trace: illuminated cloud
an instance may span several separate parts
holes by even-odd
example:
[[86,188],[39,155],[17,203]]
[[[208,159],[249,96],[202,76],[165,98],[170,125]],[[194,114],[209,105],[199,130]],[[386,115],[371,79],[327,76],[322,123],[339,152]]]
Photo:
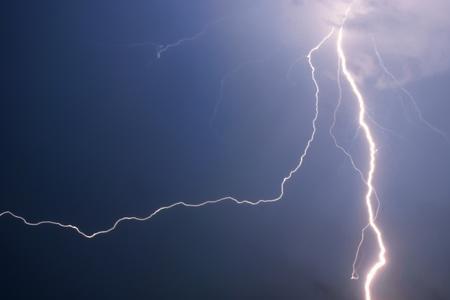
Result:
[[450,20],[447,15],[450,10],[450,2],[446,0],[434,0],[432,7],[428,1],[410,0],[386,1],[370,1],[363,14],[355,17],[352,28],[358,35],[365,37],[366,43],[369,39],[368,34],[376,39],[380,51],[386,59],[402,82],[410,81],[442,72],[448,69],[450,65],[450,58],[448,54],[450,50]]
[[[414,0],[398,0],[394,1],[386,0],[377,1],[369,0],[361,0],[355,2],[354,10],[348,24],[347,45],[349,54],[354,55],[352,62],[352,68],[360,79],[380,75],[373,49],[372,38],[376,40],[380,52],[395,75],[404,83],[446,71],[450,66],[450,19],[448,15],[450,8],[450,0],[433,0],[430,6],[428,1]],[[327,26],[338,25],[346,8],[351,1],[347,0],[294,1],[290,0],[290,6],[302,6],[301,19],[308,23],[310,19],[314,19],[314,27],[320,31],[325,31]]]

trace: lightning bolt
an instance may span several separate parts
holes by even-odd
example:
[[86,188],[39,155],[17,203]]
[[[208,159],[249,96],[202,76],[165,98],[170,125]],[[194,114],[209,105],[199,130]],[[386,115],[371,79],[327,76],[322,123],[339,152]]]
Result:
[[367,189],[365,199],[368,215],[368,228],[371,228],[375,234],[378,247],[378,258],[371,266],[366,276],[364,285],[365,299],[368,300],[372,300],[372,285],[381,268],[386,265],[386,248],[384,243],[383,234],[376,221],[376,211],[374,207],[372,199],[375,191],[373,184],[373,180],[376,169],[376,144],[370,127],[366,120],[366,105],[365,100],[353,76],[349,70],[347,64],[347,58],[343,49],[344,29],[345,24],[351,10],[351,5],[346,11],[343,23],[342,24],[339,29],[337,41],[337,53],[342,65],[342,71],[350,86],[354,95],[356,97],[359,109],[359,115],[358,117],[359,125],[363,130],[369,150],[369,168],[366,181],[367,185]]
[[[364,182],[367,186],[367,182],[362,171],[356,164],[354,160],[352,155],[341,145],[339,143],[334,133],[335,128],[337,120],[337,115],[341,105],[342,101],[342,95],[341,72],[342,64],[341,59],[338,59],[337,77],[338,94],[338,98],[337,103],[333,112],[333,120],[331,125],[329,129],[329,133],[334,143],[335,147],[343,153],[350,163],[353,169],[359,176],[362,182]],[[351,279],[355,280],[359,279],[359,275],[357,271],[357,263],[359,259],[360,250],[364,242],[365,238],[365,232],[369,226],[368,223],[361,231],[361,238],[360,238],[352,265],[352,270]]]
[[410,101],[415,112],[420,122],[433,131],[442,137],[443,137],[446,142],[450,144],[450,140],[447,134],[443,131],[432,124],[425,118],[413,95],[404,87],[398,79],[387,67],[378,49],[376,41],[372,35],[373,48],[378,61],[378,63],[383,72],[393,81],[394,85],[400,89],[407,97]]
[[[371,128],[367,121],[370,117],[366,111],[366,102],[358,86],[347,65],[347,58],[343,49],[344,31],[344,26],[351,10],[351,5],[347,10],[342,24],[339,28],[336,47],[338,58],[338,78],[339,98],[333,114],[333,122],[329,131],[336,147],[343,152],[350,162],[353,168],[357,172],[367,188],[365,198],[368,216],[368,222],[361,232],[361,239],[358,245],[353,265],[352,279],[358,279],[359,275],[356,270],[356,266],[361,248],[365,239],[365,233],[369,228],[375,233],[378,249],[377,259],[370,267],[366,275],[364,286],[365,300],[372,300],[372,285],[381,268],[386,265],[386,248],[384,243],[383,234],[376,221],[380,206],[379,201],[373,182],[376,169],[376,145]],[[205,201],[200,203],[189,203],[182,201],[158,208],[144,217],[128,216],[119,218],[108,228],[91,233],[84,232],[77,226],[49,220],[37,221],[30,221],[23,217],[8,210],[0,213],[0,217],[9,216],[22,222],[26,225],[35,227],[43,225],[50,225],[66,229],[72,230],[84,238],[91,239],[112,232],[122,223],[128,221],[144,222],[151,219],[161,213],[177,207],[196,208],[224,202],[232,202],[238,205],[246,205],[255,206],[266,203],[273,203],[279,201],[284,197],[285,187],[302,166],[316,136],[319,111],[319,104],[320,88],[316,76],[316,68],[313,62],[313,56],[334,34],[336,28],[332,28],[328,34],[315,46],[309,51],[306,57],[311,71],[311,79],[315,87],[314,100],[314,115],[311,123],[312,129],[311,133],[297,163],[281,181],[278,194],[274,198],[255,200],[243,200],[230,196],[226,196],[218,199]],[[341,72],[345,77],[357,101],[359,109],[358,120],[359,126],[363,131],[368,147],[369,168],[366,175],[356,164],[351,154],[342,146],[338,142],[334,134],[334,130],[338,111],[342,101]],[[223,21],[224,17],[208,24],[199,32],[189,37],[185,37],[166,45],[156,44],[157,51],[156,56],[159,60],[164,53],[187,42],[197,40],[207,33],[211,27]],[[397,79],[386,67],[375,45],[375,50],[381,67],[400,87],[411,100],[420,120],[432,129],[448,139],[444,133],[425,120],[415,100],[407,90],[400,86]],[[214,108],[211,122],[213,122],[219,106],[223,98],[223,91],[226,79],[231,75],[237,72],[247,63],[238,66],[222,78],[220,89],[220,97]],[[288,79],[292,68],[300,61],[296,61],[290,68],[287,75]],[[376,199],[377,204],[373,205]]]
[[120,218],[114,222],[112,226],[106,229],[94,232],[90,234],[83,231],[77,226],[54,221],[49,221],[47,220],[34,222],[30,221],[25,218],[10,211],[5,211],[0,213],[0,217],[9,216],[21,221],[26,225],[30,226],[53,225],[65,229],[69,229],[74,231],[84,238],[91,239],[114,231],[122,222],[131,221],[144,222],[165,211],[178,207],[196,208],[228,201],[240,205],[246,204],[249,205],[254,206],[265,203],[271,203],[276,202],[282,199],[284,195],[285,186],[297,171],[301,168],[315,137],[317,129],[317,122],[319,114],[319,96],[320,90],[316,78],[316,70],[313,64],[312,59],[313,54],[322,47],[323,44],[331,37],[335,30],[334,27],[320,42],[318,45],[311,49],[307,56],[308,61],[311,69],[311,77],[315,87],[315,110],[312,122],[312,132],[295,167],[282,179],[280,186],[280,192],[275,198],[269,199],[263,199],[255,201],[245,200],[239,200],[236,198],[230,196],[226,196],[215,200],[211,200],[196,204],[187,203],[182,201],[171,204],[172,205],[163,206],[155,210],[148,215],[143,217],[130,216]]
[[[358,167],[351,154],[347,149],[339,143],[334,133],[336,125],[337,119],[337,115],[342,103],[342,85],[341,81],[342,63],[341,59],[338,58],[338,65],[337,69],[336,78],[338,89],[338,97],[336,105],[333,112],[333,120],[331,125],[329,129],[329,134],[333,141],[336,148],[341,151],[351,164],[352,168],[356,173],[364,184],[367,185],[367,181],[361,169]],[[359,258],[362,245],[363,246],[365,239],[365,234],[367,230],[370,226],[369,222],[361,231],[361,236],[357,246],[354,258],[352,265],[352,269],[351,280],[359,280],[359,274],[357,270],[357,265]],[[377,202],[377,207],[375,215],[375,219],[377,217],[379,210],[381,206],[378,194],[374,189],[374,195]]]

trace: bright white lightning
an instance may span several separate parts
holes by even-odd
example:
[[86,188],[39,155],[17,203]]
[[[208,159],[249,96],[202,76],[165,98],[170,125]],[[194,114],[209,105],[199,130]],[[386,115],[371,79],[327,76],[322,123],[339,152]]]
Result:
[[[350,163],[353,169],[359,176],[362,182],[367,186],[367,181],[362,171],[356,164],[351,153],[342,146],[338,141],[334,133],[334,130],[336,126],[337,118],[337,114],[340,108],[342,101],[342,93],[341,74],[342,62],[338,57],[338,66],[337,71],[336,78],[338,89],[338,97],[337,102],[335,108],[333,112],[333,120],[331,125],[329,129],[329,133],[334,143],[335,147],[341,151],[346,157]],[[365,234],[366,230],[371,226],[369,222],[361,231],[361,235],[359,243],[358,243],[354,258],[352,266],[351,280],[359,280],[359,275],[357,269],[357,265],[359,258],[361,248],[364,243],[365,239]],[[374,191],[374,195],[377,202],[377,210],[376,208],[375,218],[377,217],[380,207],[380,202],[379,197],[375,189]]]
[[271,199],[263,199],[255,201],[245,200],[239,200],[230,196],[223,197],[219,199],[202,202],[203,203],[194,204],[183,202],[177,202],[170,205],[161,207],[157,209],[150,214],[144,217],[138,217],[134,216],[128,217],[123,217],[116,220],[112,226],[106,229],[89,234],[81,230],[78,226],[52,221],[43,221],[33,222],[29,221],[23,217],[10,211],[5,211],[0,213],[0,217],[8,215],[23,222],[25,224],[29,226],[52,225],[66,229],[71,229],[80,235],[85,238],[91,239],[101,235],[109,233],[115,230],[119,224],[125,221],[135,221],[142,222],[150,219],[162,212],[179,206],[195,208],[227,201],[231,201],[237,204],[246,204],[254,206],[264,203],[271,203],[276,202],[282,199],[284,195],[284,189],[286,184],[301,167],[315,137],[316,133],[316,125],[319,113],[319,96],[320,90],[315,76],[316,70],[312,62],[312,57],[313,53],[320,49],[325,42],[331,37],[334,32],[334,27],[320,42],[318,45],[311,49],[307,56],[308,61],[311,69],[311,76],[316,90],[315,95],[315,110],[314,117],[312,121],[312,132],[295,168],[290,171],[286,177],[285,176],[281,182],[279,195]]
[[[338,98],[337,103],[333,112],[333,121],[331,126],[329,129],[329,133],[334,143],[335,147],[341,151],[347,158],[351,165],[353,169],[359,176],[362,181],[367,185],[367,182],[361,169],[359,169],[354,160],[351,154],[338,142],[334,132],[337,120],[337,114],[340,108],[342,101],[342,96],[341,73],[341,68],[342,63],[340,59],[338,59],[337,77],[338,94]],[[359,279],[359,275],[357,271],[357,263],[359,258],[360,250],[364,242],[365,238],[365,232],[369,226],[369,223],[361,230],[361,237],[359,242],[357,248],[353,262],[352,266],[352,270],[351,279],[355,280]]]
[[367,190],[365,198],[369,221],[368,219],[369,226],[375,234],[379,250],[377,259],[371,266],[366,276],[364,287],[365,297],[366,300],[372,300],[372,285],[375,278],[379,271],[386,263],[386,249],[383,238],[382,232],[376,222],[376,211],[373,206],[372,199],[374,192],[373,180],[376,169],[376,146],[371,129],[366,120],[366,107],[365,100],[356,82],[348,68],[347,63],[347,58],[343,48],[344,28],[345,22],[348,16],[351,7],[349,7],[346,12],[344,21],[339,30],[337,42],[337,51],[339,59],[342,64],[342,71],[350,86],[357,100],[359,108],[359,116],[358,120],[360,126],[363,130],[369,149],[369,169],[367,175]]

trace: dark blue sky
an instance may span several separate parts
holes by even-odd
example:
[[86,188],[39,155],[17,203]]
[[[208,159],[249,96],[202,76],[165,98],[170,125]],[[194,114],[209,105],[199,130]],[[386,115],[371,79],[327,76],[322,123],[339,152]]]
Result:
[[[228,195],[254,200],[276,196],[281,180],[295,166],[310,134],[314,107],[314,88],[305,58],[286,76],[294,60],[301,58],[322,38],[324,31],[298,35],[288,31],[274,1],[170,1],[79,1],[70,4],[59,1],[16,1],[2,7],[1,159],[0,211],[10,210],[33,221],[52,220],[73,224],[90,233],[108,227],[121,216],[144,216],[158,207],[180,201],[196,203]],[[7,216],[0,218],[0,239],[2,263],[1,293],[7,299],[362,299],[362,281],[350,281],[351,265],[361,229],[365,224],[364,187],[341,152],[336,149],[328,133],[337,96],[335,77],[336,62],[333,40],[314,56],[322,91],[317,137],[302,168],[286,186],[286,196],[281,202],[253,207],[225,203],[196,209],[174,208],[144,223],[123,223],[116,231],[91,241],[54,226],[29,227]],[[449,211],[450,144],[419,121],[404,95],[398,89],[377,87],[374,80],[366,80],[363,88],[372,117],[392,132],[373,127],[379,147],[376,184],[382,203],[379,221],[385,233],[388,250],[388,266],[374,285],[378,299],[449,299],[450,269]],[[450,134],[448,71],[442,71],[406,83],[428,121]],[[354,154],[356,162],[365,170],[366,147],[356,125],[354,99],[344,83],[344,103],[338,117],[337,138]],[[171,48],[156,60],[156,44],[168,44],[194,34],[221,17],[199,39]],[[362,255],[362,274],[374,253],[371,235]],[[312,25],[300,18],[301,34]],[[291,3],[292,10],[304,12],[308,7]],[[211,119],[218,100],[222,99],[212,123]],[[221,81],[230,71],[224,86],[221,99]]]

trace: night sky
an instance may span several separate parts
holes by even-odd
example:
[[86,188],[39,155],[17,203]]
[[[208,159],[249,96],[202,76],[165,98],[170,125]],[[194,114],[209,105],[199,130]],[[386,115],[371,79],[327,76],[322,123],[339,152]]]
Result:
[[[40,1],[17,0],[1,6],[1,125],[0,212],[9,210],[31,221],[50,220],[75,225],[89,234],[109,227],[122,216],[145,216],[162,206],[181,201],[197,203],[229,195],[254,201],[278,196],[281,181],[297,163],[311,133],[315,90],[305,56],[341,17],[347,1],[238,0]],[[109,234],[90,239],[54,226],[30,227],[9,216],[0,217],[1,299],[306,299],[363,299],[363,280],[350,281],[354,254],[367,218],[364,200],[365,186],[343,154],[334,145],[329,133],[337,96],[335,36],[313,57],[321,90],[318,132],[302,167],[286,185],[285,197],[279,202],[257,206],[239,205],[229,202],[198,208],[179,207],[166,211],[145,222],[125,222]],[[375,185],[382,204],[378,221],[383,230],[388,250],[388,264],[374,284],[375,300],[450,300],[450,141],[421,121],[409,98],[380,70],[371,43],[375,38],[388,66],[414,97],[426,122],[450,135],[450,84],[450,21],[438,12],[450,7],[445,0],[426,1],[437,10],[423,9],[419,1],[398,0],[398,7],[379,0],[362,4],[348,26],[347,46],[350,64],[365,96],[378,148]],[[358,125],[355,99],[343,80],[343,104],[337,115],[336,138],[353,156],[360,169],[367,170],[367,146]],[[375,257],[374,235],[368,234],[358,269],[363,275]],[[197,38],[168,49],[157,59],[158,45],[168,45],[201,32]],[[411,27],[412,16],[418,20],[417,27]]]

